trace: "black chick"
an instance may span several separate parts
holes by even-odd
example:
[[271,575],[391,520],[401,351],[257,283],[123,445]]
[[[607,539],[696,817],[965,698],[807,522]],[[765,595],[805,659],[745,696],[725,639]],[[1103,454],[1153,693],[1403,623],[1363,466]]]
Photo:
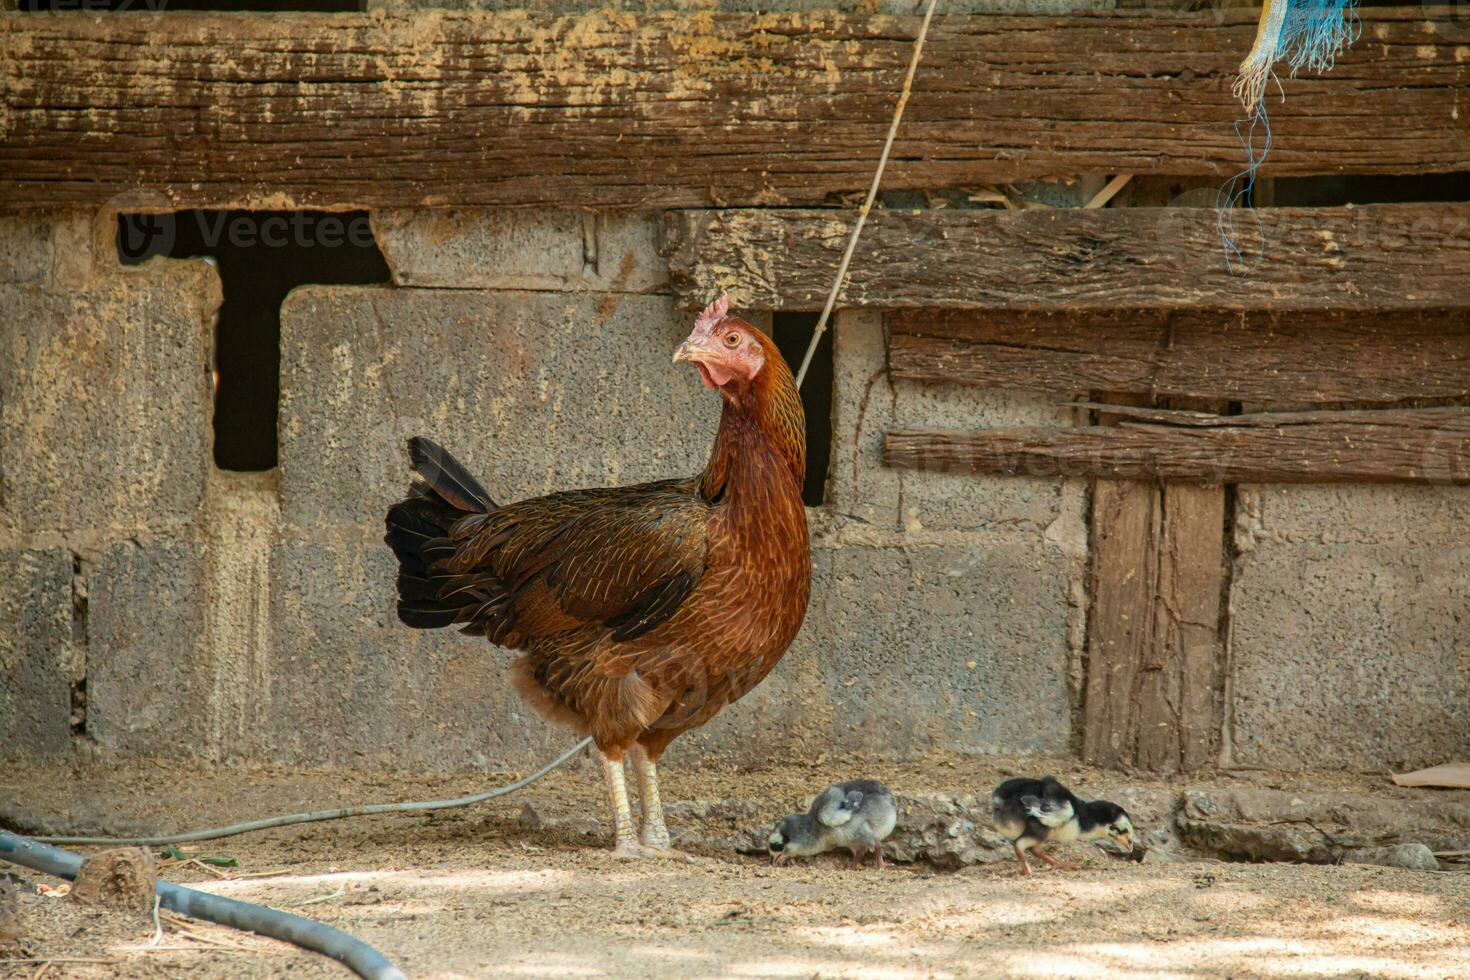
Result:
[[1076,870],[1077,865],[1057,859],[1045,851],[1041,845],[1110,838],[1133,852],[1133,828],[1130,817],[1122,807],[1107,801],[1082,801],[1052,776],[1041,779],[1015,778],[1001,783],[992,793],[992,814],[995,829],[1012,842],[1023,876],[1032,873],[1025,854],[1028,850],[1056,869]]

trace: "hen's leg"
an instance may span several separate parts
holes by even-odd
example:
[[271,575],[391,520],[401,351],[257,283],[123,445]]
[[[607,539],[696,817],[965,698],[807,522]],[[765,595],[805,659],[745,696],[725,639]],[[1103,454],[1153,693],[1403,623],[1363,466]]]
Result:
[[613,811],[614,849],[615,856],[631,858],[642,856],[635,832],[624,775],[624,768],[621,760],[615,761],[599,753]]
[[638,782],[642,822],[640,838],[642,844],[659,849],[670,849],[670,837],[664,821],[664,814],[658,787],[656,764],[650,759],[642,746],[635,744],[632,749],[633,768]]
[[639,785],[640,803],[642,814],[642,828],[638,846],[639,856],[668,858],[697,864],[698,859],[672,848],[669,835],[664,822],[664,816],[658,788],[656,765],[647,755],[642,746],[635,744],[631,751],[635,775]]

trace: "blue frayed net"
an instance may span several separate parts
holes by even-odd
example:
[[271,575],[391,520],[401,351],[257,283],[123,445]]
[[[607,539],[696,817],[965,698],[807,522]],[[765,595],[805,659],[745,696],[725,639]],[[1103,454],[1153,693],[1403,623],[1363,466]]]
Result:
[[[1217,224],[1228,270],[1237,275],[1247,275],[1260,263],[1265,247],[1262,223],[1254,208],[1253,194],[1257,172],[1271,149],[1271,131],[1264,96],[1278,60],[1288,63],[1292,77],[1303,67],[1318,73],[1331,70],[1341,49],[1357,40],[1362,28],[1356,14],[1357,0],[1267,0],[1253,48],[1243,61],[1233,90],[1250,115],[1236,122],[1235,131],[1246,152],[1247,166],[1224,183],[1217,196]],[[1248,214],[1255,241],[1249,245],[1241,235],[1238,214]]]

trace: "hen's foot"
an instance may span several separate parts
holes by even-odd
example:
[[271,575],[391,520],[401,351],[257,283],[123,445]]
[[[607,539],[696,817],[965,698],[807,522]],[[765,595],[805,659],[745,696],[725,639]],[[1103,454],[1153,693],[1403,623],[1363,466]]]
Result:
[[621,860],[635,860],[660,859],[689,864],[705,863],[702,859],[670,847],[664,847],[638,842],[627,842],[618,844],[613,850],[613,856]]

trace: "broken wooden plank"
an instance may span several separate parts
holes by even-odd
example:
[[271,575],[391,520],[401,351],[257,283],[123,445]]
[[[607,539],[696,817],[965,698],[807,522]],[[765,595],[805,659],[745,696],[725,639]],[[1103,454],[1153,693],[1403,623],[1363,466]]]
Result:
[[[0,56],[6,83],[0,93],[0,207],[371,207],[549,205],[613,208],[815,204],[867,187],[920,19],[835,13],[593,12],[571,15],[436,10],[358,14],[8,15],[0,19]],[[934,23],[884,188],[960,187],[1075,172],[1229,176],[1246,162],[1232,124],[1242,113],[1228,85],[1255,31],[1255,13],[1243,9],[1179,14],[1149,11],[943,17]],[[1272,105],[1273,148],[1263,175],[1470,170],[1470,122],[1455,97],[1470,81],[1454,9],[1363,9],[1363,38],[1326,74],[1281,78],[1288,98]]]
[[[956,309],[1077,315],[1129,311],[1116,319],[1114,333],[1157,336],[1159,324],[1130,327],[1128,318],[1142,312],[1210,309],[1237,311],[1399,310],[1432,307],[1470,307],[1470,203],[1377,205],[1322,209],[1288,208],[1257,210],[1266,249],[1262,261],[1244,278],[1226,269],[1216,210],[1195,208],[880,211],[869,217],[838,306],[892,309]],[[844,247],[853,215],[839,211],[766,209],[677,212],[666,216],[665,245],[675,292],[684,307],[699,307],[714,290],[727,287],[736,306],[767,309],[821,309]],[[1255,233],[1255,222],[1242,220],[1236,224]],[[1244,241],[1240,247],[1252,255],[1256,245]]]
[[[1057,392],[1103,392],[1195,397],[1254,402],[1397,402],[1414,399],[1470,396],[1470,308],[1343,313],[1314,311],[1309,313],[1127,310],[1093,314],[1019,314],[962,311],[906,311],[890,316],[889,366],[894,378]],[[1470,287],[1469,267],[1463,276]]]
[[884,465],[901,468],[1030,476],[1102,477],[1139,480],[1168,479],[1212,483],[1402,482],[1424,484],[1470,484],[1470,408],[1277,413],[1223,417],[1219,425],[1206,426],[1127,421],[1115,426],[998,428],[975,431],[900,429],[887,433],[883,453]]

